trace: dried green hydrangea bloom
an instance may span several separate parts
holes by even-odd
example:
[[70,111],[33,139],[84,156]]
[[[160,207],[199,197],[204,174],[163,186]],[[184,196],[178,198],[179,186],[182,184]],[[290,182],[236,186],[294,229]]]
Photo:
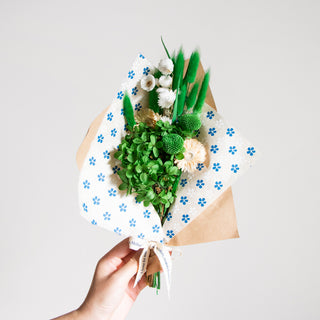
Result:
[[179,153],[183,148],[184,140],[179,134],[175,134],[173,133],[171,134],[165,135],[162,139],[163,144],[163,148],[165,152],[172,155],[175,154]]
[[196,114],[183,114],[179,119],[179,125],[182,129],[183,130],[189,132],[200,129],[201,125],[201,121],[198,115]]

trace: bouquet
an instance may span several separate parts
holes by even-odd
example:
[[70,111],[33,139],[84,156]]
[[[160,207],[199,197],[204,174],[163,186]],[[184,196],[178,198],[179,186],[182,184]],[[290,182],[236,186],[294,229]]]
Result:
[[[198,50],[194,51],[186,63],[182,49],[171,55],[162,41],[166,57],[160,60],[156,67],[140,54],[128,73],[126,82],[122,85],[109,109],[99,117],[94,125],[98,129],[88,132],[91,136],[85,147],[80,173],[79,196],[82,215],[92,223],[113,231],[118,234],[130,236],[130,247],[135,250],[143,249],[139,261],[139,268],[136,278],[135,285],[150,266],[150,261],[156,256],[164,272],[168,289],[171,281],[171,248],[167,245],[190,225],[206,212],[232,184],[256,159],[256,149],[239,134],[238,130],[231,126],[207,103],[210,72],[199,72],[202,68]],[[149,286],[160,289],[160,271],[148,274]],[[204,230],[206,221],[201,221]]]

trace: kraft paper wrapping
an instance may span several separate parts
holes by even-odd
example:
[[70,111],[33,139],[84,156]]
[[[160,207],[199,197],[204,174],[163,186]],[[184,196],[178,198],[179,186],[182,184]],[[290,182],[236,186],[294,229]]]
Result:
[[[209,206],[201,212],[199,216],[190,223],[170,240],[167,245],[170,246],[182,246],[228,239],[237,238],[239,237],[233,198],[231,188],[229,188],[216,200]],[[103,119],[108,109],[107,108],[96,117],[89,128],[85,137],[77,152],[76,159],[79,170],[80,169],[89,150],[91,142],[94,138]],[[147,275],[161,270],[158,261],[155,256],[150,257]],[[208,89],[205,102],[216,110],[216,107],[210,87]],[[197,78],[202,79],[204,75],[204,71],[201,62],[198,69]],[[185,66],[186,68],[188,60],[186,61]]]

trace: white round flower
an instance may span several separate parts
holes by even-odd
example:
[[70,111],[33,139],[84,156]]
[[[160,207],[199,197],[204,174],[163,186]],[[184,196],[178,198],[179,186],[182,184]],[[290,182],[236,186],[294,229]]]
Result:
[[159,82],[160,86],[167,88],[169,88],[171,86],[172,82],[172,77],[163,75],[163,77],[162,75],[159,79]]
[[155,86],[155,81],[156,83],[154,76],[152,75],[148,75],[144,77],[141,80],[141,88],[147,91],[149,91],[153,90]]
[[161,73],[165,75],[168,75],[172,73],[173,71],[174,66],[172,60],[168,58],[164,58],[166,59],[161,59],[159,63],[158,68]]
[[158,88],[157,91],[158,95],[159,93],[158,103],[160,107],[165,108],[170,108],[174,102],[176,97],[176,91],[173,91],[166,88]]
[[160,120],[162,120],[162,122],[166,122],[167,121],[171,124],[172,123],[172,119],[166,116],[162,116],[161,115]]

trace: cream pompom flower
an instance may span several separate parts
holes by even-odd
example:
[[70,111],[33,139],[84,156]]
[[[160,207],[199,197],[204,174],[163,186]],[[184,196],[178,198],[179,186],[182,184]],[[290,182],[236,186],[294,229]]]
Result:
[[161,87],[168,88],[172,85],[172,77],[168,75],[166,76],[164,75],[159,78],[159,84]]
[[185,152],[183,153],[184,157],[185,158],[181,160],[175,159],[175,163],[179,169],[180,169],[184,172],[188,172],[190,173],[196,170],[196,168],[198,163],[202,163],[205,161],[206,155],[206,151],[203,145],[198,140],[194,139],[185,139],[184,144]]
[[156,83],[155,79],[153,75],[147,75],[141,79],[141,88],[148,92],[154,89]]
[[165,75],[168,75],[172,73],[173,71],[174,66],[172,60],[168,58],[164,58],[166,59],[161,59],[159,63],[158,68],[161,73]]
[[173,104],[175,100],[176,96],[176,91],[173,91],[166,88],[159,88],[158,87],[157,92],[159,95],[158,102],[159,106],[165,109],[170,108]]

